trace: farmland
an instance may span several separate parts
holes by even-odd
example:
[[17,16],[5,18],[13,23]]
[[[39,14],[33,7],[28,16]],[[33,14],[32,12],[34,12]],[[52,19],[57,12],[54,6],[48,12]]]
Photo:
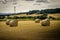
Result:
[[57,36],[59,36],[60,28],[60,21],[58,20],[54,20],[56,21],[49,21],[51,22],[50,25],[51,26],[42,26],[40,21],[40,23],[35,23],[35,21],[18,21],[18,26],[16,27],[11,27],[8,25],[6,25],[6,21],[0,21],[0,40],[53,40],[57,39],[58,40],[60,37]]

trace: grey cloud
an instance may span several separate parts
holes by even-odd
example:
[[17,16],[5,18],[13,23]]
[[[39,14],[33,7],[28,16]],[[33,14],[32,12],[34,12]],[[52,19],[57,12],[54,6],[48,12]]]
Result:
[[0,0],[0,3],[7,4],[7,2],[16,2],[18,0]]
[[35,1],[33,0],[23,0],[26,1]]
[[49,1],[47,0],[36,0],[36,2],[42,3],[40,2],[46,3]]

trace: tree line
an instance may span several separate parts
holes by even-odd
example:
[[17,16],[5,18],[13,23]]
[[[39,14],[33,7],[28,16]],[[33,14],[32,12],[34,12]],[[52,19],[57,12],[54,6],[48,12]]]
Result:
[[41,14],[48,13],[46,14],[51,14],[60,13],[60,8],[55,8],[57,9],[50,9],[38,10],[33,10],[28,12],[28,14],[35,14],[33,13]]

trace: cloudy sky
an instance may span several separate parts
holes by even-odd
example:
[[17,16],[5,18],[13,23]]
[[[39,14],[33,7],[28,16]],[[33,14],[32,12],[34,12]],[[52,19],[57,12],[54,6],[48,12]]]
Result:
[[47,9],[56,8],[60,8],[60,0],[0,0],[0,13],[14,13],[14,6],[16,6],[15,10],[16,8],[16,13],[19,12],[23,12],[24,11],[25,12],[31,10],[36,10]]

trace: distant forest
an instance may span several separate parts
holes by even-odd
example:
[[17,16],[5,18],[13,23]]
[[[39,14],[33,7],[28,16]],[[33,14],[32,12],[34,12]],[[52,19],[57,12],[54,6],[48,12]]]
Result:
[[52,14],[59,13],[60,13],[60,8],[55,8],[57,9],[50,9],[38,10],[34,10],[27,12],[30,14],[36,13],[41,14],[48,13],[46,14],[50,14],[54,13]]

